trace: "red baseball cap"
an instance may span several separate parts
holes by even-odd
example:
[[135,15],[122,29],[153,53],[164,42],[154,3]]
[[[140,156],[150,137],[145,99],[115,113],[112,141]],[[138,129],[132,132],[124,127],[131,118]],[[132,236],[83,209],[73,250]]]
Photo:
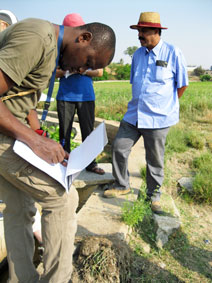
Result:
[[85,25],[85,23],[80,15],[81,14],[73,13],[71,14],[66,15],[63,21],[63,25],[66,26],[75,27],[83,25]]

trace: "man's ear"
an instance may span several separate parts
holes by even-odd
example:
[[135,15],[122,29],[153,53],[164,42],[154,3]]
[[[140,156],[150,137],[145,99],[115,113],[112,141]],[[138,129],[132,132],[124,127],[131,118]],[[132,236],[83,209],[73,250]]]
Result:
[[159,33],[158,34],[159,36],[160,31],[157,27],[155,30],[155,34]]
[[78,37],[78,42],[87,42],[85,41],[90,42],[93,36],[92,37],[92,33],[88,32],[85,32],[81,33]]

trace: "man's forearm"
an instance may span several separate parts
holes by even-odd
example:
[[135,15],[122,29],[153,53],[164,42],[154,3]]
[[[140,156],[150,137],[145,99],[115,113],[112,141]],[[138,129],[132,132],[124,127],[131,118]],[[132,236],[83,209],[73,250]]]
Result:
[[30,126],[33,130],[36,130],[40,128],[40,123],[38,118],[36,109],[31,109],[27,117],[27,121]]
[[60,69],[57,68],[56,71],[56,78],[60,78],[66,75],[65,74],[66,72],[64,70]]
[[182,97],[183,94],[187,87],[188,86],[184,86],[182,87],[177,89],[178,94],[178,98]]
[[103,69],[89,70],[89,69],[85,71],[85,74],[91,77],[101,77],[103,74]]

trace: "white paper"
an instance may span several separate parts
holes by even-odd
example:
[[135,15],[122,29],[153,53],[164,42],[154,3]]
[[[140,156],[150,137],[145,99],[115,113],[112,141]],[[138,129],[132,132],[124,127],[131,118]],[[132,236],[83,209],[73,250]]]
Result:
[[[103,150],[108,141],[104,121],[85,139],[83,143],[72,151],[69,156],[67,167],[65,167],[59,163],[57,164],[50,164],[45,161],[36,155],[27,145],[20,141],[16,140],[13,148],[14,152],[33,165],[46,173],[63,185],[68,193],[69,188],[71,184],[81,171],[89,165]],[[69,184],[67,183],[69,179]],[[71,176],[71,178],[68,177]]]
[[62,184],[65,188],[66,186],[65,178],[66,172],[66,167],[65,167],[59,163],[57,164],[50,164],[45,161],[39,157],[25,144],[24,143],[17,140],[16,140],[13,148],[14,152],[30,163],[36,167],[40,169]]
[[[41,98],[40,96],[39,102],[46,101],[47,97],[47,95],[43,93],[41,93]],[[51,98],[50,102],[51,100],[51,102],[54,101],[54,98]]]

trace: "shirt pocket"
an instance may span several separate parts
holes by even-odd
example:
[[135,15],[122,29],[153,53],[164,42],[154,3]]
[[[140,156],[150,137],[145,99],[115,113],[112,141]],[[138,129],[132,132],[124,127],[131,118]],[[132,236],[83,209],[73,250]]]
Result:
[[164,82],[169,79],[173,77],[173,73],[171,71],[168,67],[156,66],[155,71],[155,80],[158,82]]

